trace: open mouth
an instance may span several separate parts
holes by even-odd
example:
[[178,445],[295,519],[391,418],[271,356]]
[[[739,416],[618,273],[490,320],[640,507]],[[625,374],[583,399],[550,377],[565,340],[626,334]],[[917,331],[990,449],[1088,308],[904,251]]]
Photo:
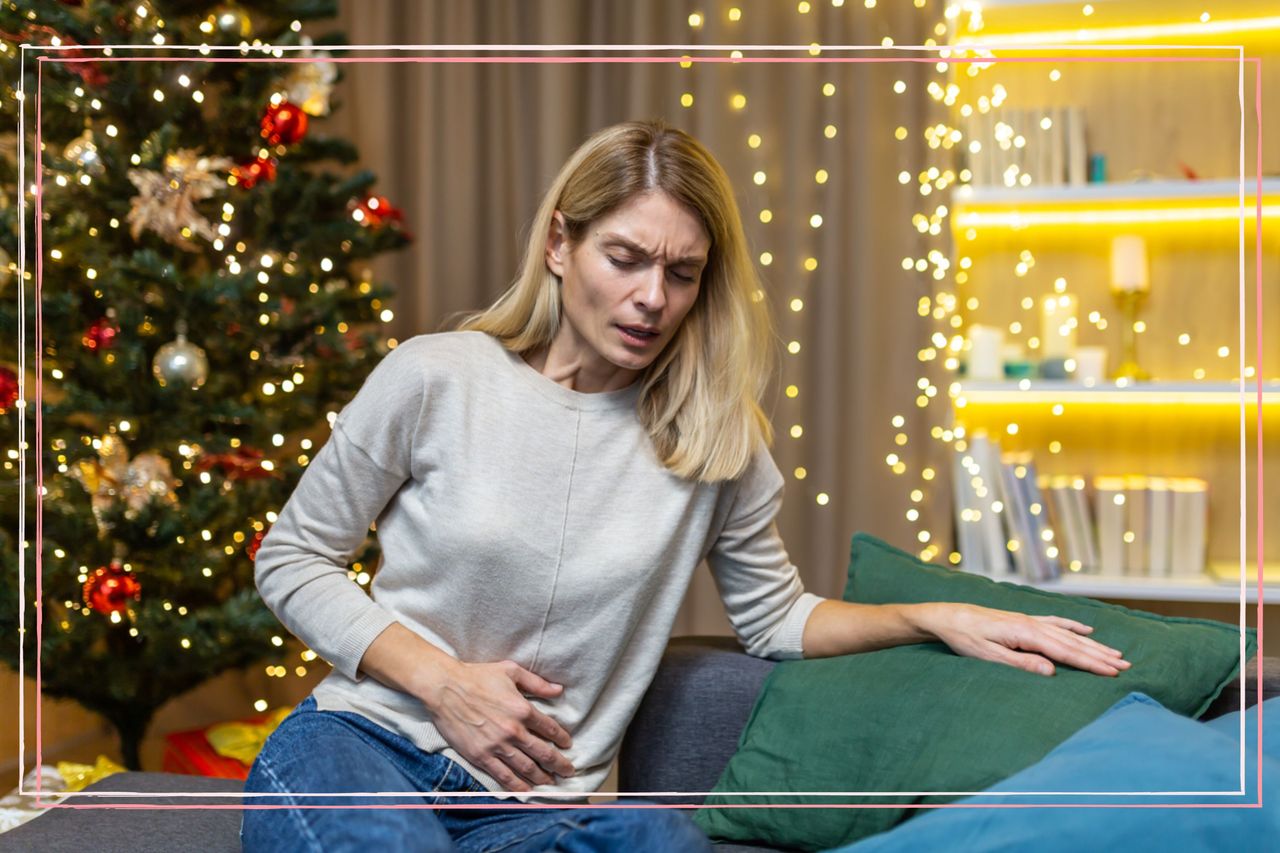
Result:
[[643,345],[657,338],[659,333],[653,332],[648,332],[630,327],[626,327],[620,325],[616,327],[619,329],[624,340],[636,344]]

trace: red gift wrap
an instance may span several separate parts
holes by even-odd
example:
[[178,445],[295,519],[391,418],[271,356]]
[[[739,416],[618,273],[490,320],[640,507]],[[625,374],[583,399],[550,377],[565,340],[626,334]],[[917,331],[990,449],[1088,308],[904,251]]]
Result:
[[[235,758],[219,755],[205,736],[206,729],[194,729],[167,734],[162,769],[166,772],[232,779],[243,781],[247,778],[251,766]],[[246,718],[242,722],[255,725],[263,723],[272,715],[268,713]]]

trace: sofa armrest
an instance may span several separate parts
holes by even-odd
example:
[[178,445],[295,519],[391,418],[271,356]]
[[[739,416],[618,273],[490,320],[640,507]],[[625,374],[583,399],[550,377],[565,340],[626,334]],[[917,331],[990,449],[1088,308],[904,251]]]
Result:
[[1265,701],[1280,695],[1280,658],[1267,656],[1262,659],[1263,667],[1261,699],[1259,698],[1257,665],[1258,659],[1255,657],[1246,664],[1241,675],[1225,687],[1222,692],[1202,716],[1201,719],[1207,720],[1240,710],[1241,706],[1241,679],[1244,683],[1244,707],[1250,707],[1260,701]]
[[[682,792],[711,791],[734,752],[761,687],[776,662],[747,655],[736,638],[720,636],[673,637],[651,684],[627,730],[620,748],[618,790],[625,792]],[[660,797],[660,802],[678,804],[702,804],[704,796]]]

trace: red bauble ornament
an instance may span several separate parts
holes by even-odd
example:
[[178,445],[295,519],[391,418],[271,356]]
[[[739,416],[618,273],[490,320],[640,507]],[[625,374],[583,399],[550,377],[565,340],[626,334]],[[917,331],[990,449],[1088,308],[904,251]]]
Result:
[[110,318],[104,317],[94,322],[86,331],[82,337],[82,344],[88,349],[98,352],[111,348],[114,344],[114,340],[119,333],[119,329]]
[[[72,59],[86,58],[86,52],[78,49],[79,43],[66,34],[46,25],[29,24],[16,34],[0,30],[0,37],[15,42],[31,42],[48,45],[56,43],[64,48],[58,53],[59,58]],[[61,63],[69,72],[77,74],[87,86],[102,86],[109,81],[100,63],[86,62],[73,63]]]
[[17,373],[8,367],[0,366],[0,412],[5,412],[17,401],[19,394],[19,386]]
[[262,542],[266,535],[266,531],[256,531],[246,547],[246,555],[252,560],[256,560],[256,555]]
[[276,179],[276,163],[274,159],[258,157],[235,166],[231,172],[238,186],[245,189],[250,189],[260,182],[270,182]]
[[113,561],[110,565],[97,568],[83,585],[83,599],[85,604],[104,614],[125,610],[130,600],[139,600],[141,592],[141,584],[132,574],[125,572],[118,561]]
[[366,196],[364,199],[352,202],[350,206],[354,218],[364,226],[375,228],[380,227],[390,222],[398,224],[403,221],[403,212],[392,205],[385,196]]
[[286,101],[275,104],[269,104],[264,111],[261,123],[261,134],[271,145],[296,143],[302,139],[306,132],[308,124],[308,116],[301,108]]
[[254,479],[268,478],[274,476],[272,472],[262,467],[263,452],[252,447],[242,446],[231,452],[205,455],[196,463],[195,468],[197,472],[207,471],[213,468],[218,468],[227,480]]
[[[69,65],[70,69],[80,76],[84,83],[88,86],[98,88],[106,86],[110,79],[99,63],[77,63]],[[67,53],[68,58],[83,56],[82,50]]]

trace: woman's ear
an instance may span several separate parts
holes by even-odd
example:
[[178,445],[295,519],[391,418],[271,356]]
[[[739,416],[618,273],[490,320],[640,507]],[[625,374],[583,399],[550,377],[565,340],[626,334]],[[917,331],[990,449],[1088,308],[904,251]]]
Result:
[[558,277],[563,277],[564,263],[564,255],[567,251],[567,242],[565,224],[563,214],[557,210],[553,214],[547,237],[545,256],[546,264],[549,270]]

